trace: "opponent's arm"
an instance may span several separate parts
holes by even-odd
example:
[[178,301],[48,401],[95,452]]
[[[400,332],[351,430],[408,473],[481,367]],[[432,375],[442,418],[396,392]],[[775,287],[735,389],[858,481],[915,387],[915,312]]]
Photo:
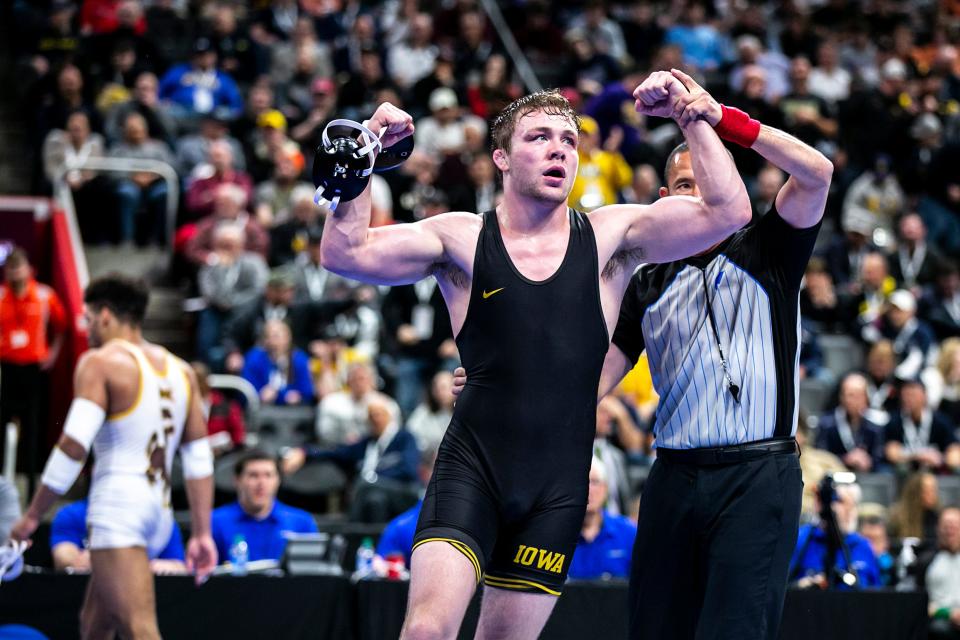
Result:
[[79,476],[94,438],[105,420],[107,407],[107,395],[105,365],[99,353],[89,353],[81,357],[75,370],[74,381],[75,396],[66,419],[63,432],[47,462],[41,479],[42,483],[26,511],[11,531],[11,538],[18,540],[28,539],[36,529],[41,519],[58,498],[68,491]]
[[677,196],[663,198],[648,206],[632,205],[615,205],[603,208],[604,215],[613,215],[627,220],[629,224],[622,247],[624,251],[640,251],[640,262],[667,262],[687,257],[711,247],[748,223],[751,218],[751,207],[747,191],[732,159],[714,130],[708,123],[694,119],[683,121],[678,114],[684,100],[689,100],[691,91],[669,72],[655,72],[635,92],[637,110],[647,115],[674,118],[680,126],[689,147],[692,166],[700,191],[700,198]]
[[213,455],[207,435],[207,424],[196,377],[192,369],[181,363],[190,387],[190,401],[182,441],[179,448],[191,518],[191,533],[186,552],[186,565],[189,571],[193,572],[198,583],[202,582],[217,565],[217,551],[211,534],[211,512],[213,501]]
[[[784,220],[794,228],[807,228],[816,224],[823,216],[833,172],[833,164],[820,152],[786,132],[750,119],[747,114],[720,104],[691,78],[680,70],[673,70],[673,74],[691,91],[691,98],[684,98],[683,120],[694,119],[704,120],[712,126],[722,138],[752,149],[774,165],[788,173],[790,177],[778,193],[776,200],[777,211]],[[701,181],[699,172],[696,177]]]
[[[340,203],[335,211],[328,215],[321,243],[321,261],[324,268],[346,277],[377,284],[402,284],[415,282],[428,275],[432,266],[444,259],[444,245],[430,220],[409,224],[401,224],[371,229],[371,188],[369,184],[356,199]],[[414,133],[413,119],[408,114],[389,103],[383,103],[376,111],[368,124],[371,131],[378,133],[385,127],[387,131],[382,140],[386,147]]]

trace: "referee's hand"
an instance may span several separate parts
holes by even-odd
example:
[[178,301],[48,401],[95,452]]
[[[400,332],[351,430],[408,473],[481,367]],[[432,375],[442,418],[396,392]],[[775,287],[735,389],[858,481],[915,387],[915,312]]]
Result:
[[455,397],[459,397],[466,383],[467,378],[465,369],[462,367],[457,367],[453,373],[453,383],[452,392]]
[[705,120],[712,126],[716,126],[721,120],[723,113],[721,105],[689,75],[678,69],[672,69],[671,74],[687,88],[687,93],[679,94],[674,102],[674,112],[672,116],[681,127],[685,126],[697,120]]

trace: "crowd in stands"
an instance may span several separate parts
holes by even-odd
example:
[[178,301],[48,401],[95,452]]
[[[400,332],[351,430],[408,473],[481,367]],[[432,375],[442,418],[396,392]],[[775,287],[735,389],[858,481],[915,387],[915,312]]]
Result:
[[[316,432],[302,450],[283,458],[286,467],[334,460],[360,482],[389,479],[417,486],[416,460],[435,449],[451,410],[448,373],[459,361],[443,300],[432,277],[410,286],[376,288],[341,278],[319,265],[319,242],[327,210],[313,204],[309,172],[322,129],[335,116],[363,120],[384,100],[402,106],[416,118],[416,152],[398,169],[372,179],[373,225],[414,221],[448,210],[484,211],[496,206],[500,193],[487,142],[490,120],[524,90],[516,66],[476,0],[248,0],[49,0],[12,3],[22,112],[36,147],[37,190],[63,178],[73,194],[85,242],[166,246],[176,256],[169,280],[203,300],[195,315],[196,359],[213,371],[242,375],[254,385],[263,404],[317,406]],[[530,2],[501,2],[506,20],[540,83],[559,87],[583,115],[579,172],[569,204],[586,211],[611,202],[651,202],[660,196],[663,161],[682,136],[671,122],[637,116],[631,93],[647,72],[679,66],[694,75],[720,100],[814,145],[835,167],[826,215],[801,296],[804,455],[813,483],[828,469],[889,475],[899,491],[864,526],[884,524],[896,549],[902,537],[920,537],[934,551],[955,518],[929,484],[954,480],[960,471],[960,6],[948,0],[795,0],[788,2]],[[630,515],[653,451],[649,423],[657,400],[644,362],[598,411],[597,451],[608,486],[608,513]],[[84,169],[84,160],[101,157],[165,162],[177,170],[181,192],[173,238],[166,235],[167,184],[148,170],[116,175]],[[768,213],[787,177],[750,150],[732,149],[758,217]],[[211,395],[212,421],[230,421],[224,398]],[[376,499],[374,512],[396,516],[404,501]],[[953,589],[948,619],[958,628],[956,580]],[[231,445],[241,445],[244,431],[226,427]],[[817,520],[813,495],[806,501],[805,521]]]

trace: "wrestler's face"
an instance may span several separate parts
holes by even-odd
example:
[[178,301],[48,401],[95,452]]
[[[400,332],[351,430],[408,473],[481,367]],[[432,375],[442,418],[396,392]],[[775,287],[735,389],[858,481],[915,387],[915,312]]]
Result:
[[511,139],[511,150],[495,149],[493,156],[494,162],[499,170],[503,172],[505,188],[514,190],[517,194],[546,202],[559,204],[566,201],[577,173],[578,163],[578,135],[574,123],[564,116],[547,114],[542,111],[533,111],[519,117]]
[[84,310],[84,318],[87,329],[87,337],[88,345],[92,348],[99,348],[109,340],[107,334],[112,323],[113,314],[105,307],[95,308],[85,305]]
[[246,513],[262,513],[271,509],[279,487],[280,479],[276,464],[269,460],[253,460],[246,463],[242,472],[236,480],[236,486],[239,503]]
[[682,152],[674,155],[670,160],[671,165],[668,169],[669,182],[665,187],[661,187],[659,192],[661,197],[681,195],[685,196],[702,197],[693,172],[690,152]]

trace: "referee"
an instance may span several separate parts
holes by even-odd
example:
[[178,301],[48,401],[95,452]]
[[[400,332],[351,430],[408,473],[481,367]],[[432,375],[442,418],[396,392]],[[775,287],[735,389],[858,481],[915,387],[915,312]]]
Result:
[[[630,638],[635,639],[777,639],[789,562],[797,537],[802,485],[795,431],[798,410],[799,288],[820,226],[832,173],[832,164],[817,151],[782,131],[760,124],[742,112],[722,106],[685,74],[673,71],[691,92],[676,105],[681,119],[706,118],[722,138],[752,149],[791,175],[766,215],[706,252],[679,262],[645,266],[630,280],[601,383],[601,393],[609,391],[646,349],[660,402],[655,419],[657,458],[645,485],[632,564],[630,586]],[[669,156],[661,195],[699,195],[687,147],[681,144]]]

